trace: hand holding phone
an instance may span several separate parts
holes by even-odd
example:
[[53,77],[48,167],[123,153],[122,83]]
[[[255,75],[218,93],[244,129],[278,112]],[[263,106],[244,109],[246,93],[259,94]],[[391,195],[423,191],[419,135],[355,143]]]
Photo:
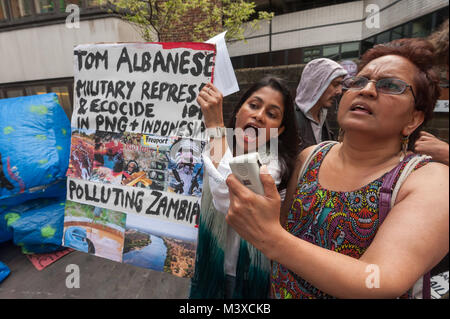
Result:
[[258,152],[251,153],[242,155],[235,157],[229,162],[232,172],[242,184],[257,194],[264,195],[264,188],[261,182],[260,177],[260,167],[262,166],[260,158]]

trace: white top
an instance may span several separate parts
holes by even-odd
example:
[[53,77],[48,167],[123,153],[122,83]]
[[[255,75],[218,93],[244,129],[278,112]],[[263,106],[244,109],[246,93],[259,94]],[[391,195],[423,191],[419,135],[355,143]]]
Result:
[[[209,184],[213,200],[214,207],[220,212],[227,214],[230,203],[228,187],[225,182],[227,178],[232,172],[228,162],[234,157],[228,147],[217,168],[216,169],[210,157],[208,148],[206,147],[202,155],[203,157],[205,168],[209,175]],[[227,240],[225,249],[224,266],[224,270],[226,275],[236,276],[236,270],[239,251],[240,237],[234,230],[232,227],[227,227]],[[267,159],[267,157],[261,156],[263,164],[267,165],[268,171],[274,179],[277,186],[281,183],[281,170],[278,161]],[[283,201],[285,194],[285,189],[280,195]]]
[[320,112],[319,115],[319,122],[316,122],[310,113],[309,111],[306,115],[306,116],[311,122],[311,126],[316,140],[316,144],[322,142],[322,130],[326,119],[327,113],[328,110],[326,108],[322,107]]

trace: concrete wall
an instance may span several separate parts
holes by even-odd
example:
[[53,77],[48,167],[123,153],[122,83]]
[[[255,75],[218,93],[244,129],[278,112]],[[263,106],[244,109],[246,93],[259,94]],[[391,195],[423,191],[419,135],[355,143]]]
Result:
[[[363,38],[367,38],[371,36],[392,28],[412,20],[418,17],[426,15],[441,8],[449,5],[449,0],[400,0],[402,1],[394,0],[366,0],[364,3],[364,8],[371,4],[375,4],[379,6],[381,10],[379,17],[380,19],[380,29],[374,28],[368,29],[364,22],[362,26],[362,34]],[[366,12],[365,17],[368,15]],[[383,8],[387,8],[384,11]]]
[[80,28],[66,28],[65,24],[56,24],[31,28],[0,32],[0,83],[6,83],[56,78],[73,77],[73,47],[79,44],[98,42],[121,42],[142,41],[141,37],[131,25],[115,17],[108,18],[80,21]]
[[[347,3],[291,13],[277,16],[272,20],[272,51],[301,47],[304,47],[327,43],[335,43],[352,41],[356,41],[361,39],[363,12],[363,1],[354,1],[356,2]],[[260,53],[269,51],[269,25],[265,22],[258,31],[247,31],[246,36],[248,38],[247,43],[242,41],[229,44],[230,56],[236,56]],[[251,38],[257,36],[257,38]]]

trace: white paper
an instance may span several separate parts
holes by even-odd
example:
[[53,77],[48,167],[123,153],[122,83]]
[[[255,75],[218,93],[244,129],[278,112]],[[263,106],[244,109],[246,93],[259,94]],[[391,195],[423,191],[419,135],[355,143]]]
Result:
[[226,44],[225,37],[226,31],[217,35],[205,42],[207,43],[216,44],[216,55],[214,77],[214,84],[222,93],[224,97],[232,94],[239,91],[239,87],[232,64],[229,55]]

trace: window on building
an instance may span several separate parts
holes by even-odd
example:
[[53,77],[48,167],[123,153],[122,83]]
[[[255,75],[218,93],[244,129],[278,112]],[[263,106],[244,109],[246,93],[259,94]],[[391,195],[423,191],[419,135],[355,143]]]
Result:
[[60,12],[65,12],[67,6],[73,4],[74,4],[80,7],[82,6],[82,0],[59,0],[59,8]]
[[381,33],[376,36],[376,44],[380,44],[390,42],[390,31],[386,31],[386,32]]
[[319,58],[322,56],[322,52],[321,47],[315,47],[311,48],[307,48],[303,50],[303,63],[307,63],[314,59]]
[[333,5],[355,1],[353,0],[292,0],[255,0],[256,10],[262,10],[271,11],[275,13],[276,15],[305,10],[312,9],[325,6]]
[[12,17],[15,19],[20,19],[20,18],[32,15],[32,5],[30,1],[28,0],[12,0],[10,2]]
[[409,22],[403,25],[403,32],[404,38],[411,38],[412,30],[412,22]]
[[442,9],[441,9],[436,12],[433,13],[434,17],[434,20],[433,31],[439,27],[443,22],[449,18],[449,8],[447,7]]
[[26,87],[26,91],[27,95],[36,95],[43,94],[47,93],[47,88],[44,86],[28,86],[30,87]]
[[256,56],[257,55],[247,55],[243,57],[243,64],[244,68],[252,68],[257,67]]
[[3,90],[0,89],[0,99],[5,98],[3,91]]
[[360,54],[360,43],[358,42],[352,42],[348,43],[345,43],[341,44],[341,54],[340,59],[345,59],[358,58]]
[[403,31],[403,25],[398,27],[397,27],[393,29],[391,35],[391,39],[394,40],[404,38]]
[[55,86],[50,88],[50,92],[56,93],[58,96],[59,102],[61,106],[62,106],[66,113],[69,118],[71,117],[72,109],[72,105],[69,92],[69,87],[67,86]]
[[231,61],[234,69],[238,69],[243,67],[242,62],[243,58],[239,56],[237,57],[231,57]]
[[334,60],[339,60],[340,51],[340,47],[337,43],[336,45],[327,45],[323,47],[323,57],[325,57]]
[[375,37],[371,37],[371,38],[366,39],[361,42],[361,54],[364,54],[365,52],[373,47],[375,43]]
[[283,65],[287,64],[288,55],[287,50],[283,50],[281,51],[277,51],[271,52],[272,65],[276,66],[277,65]]
[[303,51],[301,48],[297,48],[295,49],[291,49],[287,51],[287,55],[288,55],[287,59],[287,64],[301,64],[303,60]]
[[267,53],[261,53],[256,56],[257,60],[256,64],[257,64],[258,67],[269,66],[271,65],[271,56],[270,52],[265,52]]
[[55,1],[51,0],[34,0],[36,11],[39,14],[54,12],[55,10]]
[[7,7],[5,1],[6,0],[0,0],[0,21],[9,19],[8,18],[8,14]]
[[10,89],[6,89],[6,97],[10,98],[24,96],[24,90],[21,88],[12,88]]
[[412,37],[426,37],[431,33],[432,25],[432,16],[430,15],[426,15],[412,23]]

